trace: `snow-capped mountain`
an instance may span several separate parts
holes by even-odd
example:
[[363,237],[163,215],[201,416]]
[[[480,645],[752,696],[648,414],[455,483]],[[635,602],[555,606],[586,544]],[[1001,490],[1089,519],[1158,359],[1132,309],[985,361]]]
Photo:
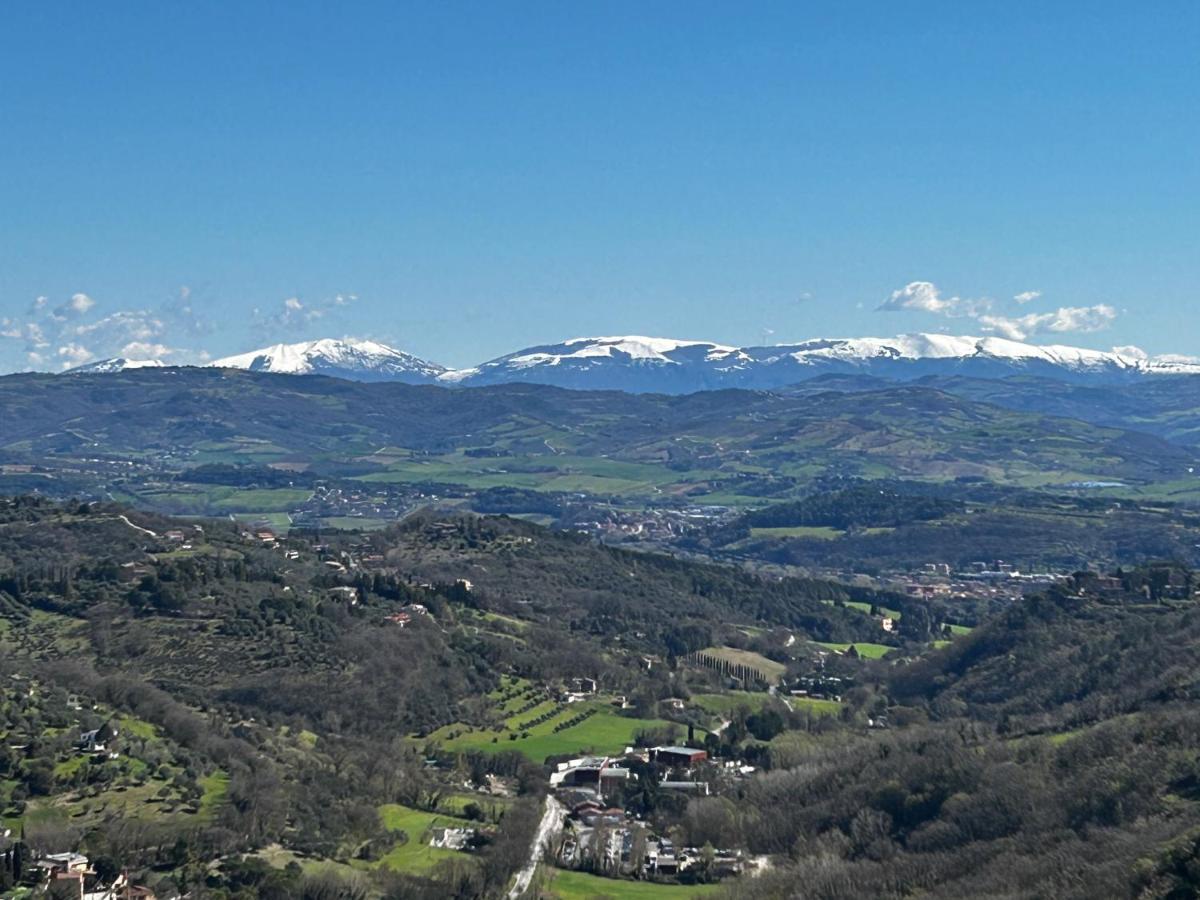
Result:
[[684,393],[723,386],[724,372],[731,367],[752,362],[745,352],[733,347],[707,342],[636,336],[577,338],[557,344],[529,348],[491,360],[473,368],[448,372],[440,378],[443,383],[474,385],[520,382],[540,383],[579,389],[611,389],[638,392]]
[[[912,334],[886,338],[815,339],[797,344],[740,348],[711,342],[637,336],[577,338],[560,343],[530,347],[466,369],[452,370],[374,341],[329,339],[277,345],[217,360],[207,365],[271,373],[327,375],[357,381],[393,381],[450,386],[477,386],[513,383],[531,383],[578,389],[677,394],[724,388],[775,389],[825,375],[867,375],[905,382],[927,376],[961,375],[982,378],[1000,378],[1017,374],[1038,375],[1074,382],[1113,384],[1155,374],[1200,374],[1200,359],[1180,356],[1150,357],[1134,348],[1105,351],[1058,345],[1036,345],[995,337]],[[75,373],[102,373],[165,364],[158,360],[111,359],[70,370]]]
[[994,337],[913,334],[887,338],[818,339],[790,345],[739,348],[707,342],[674,340],[639,336],[578,338],[558,344],[528,348],[465,370],[448,372],[439,379],[444,383],[471,385],[523,382],[550,384],[560,387],[674,393],[723,388],[773,389],[828,374],[865,374],[903,381],[931,375],[963,375],[991,378],[1030,373],[1074,381],[1122,382],[1142,375],[1176,373],[1200,374],[1200,361],[1184,357],[1149,357],[1132,351],[1110,352],[1056,345],[1035,345]]
[[359,381],[397,381],[411,383],[430,383],[448,370],[443,367],[375,341],[342,339],[323,339],[293,344],[280,344],[210,362],[213,367],[245,369],[251,371],[290,374],[319,374]]
[[158,359],[148,359],[138,360],[118,357],[95,361],[67,370],[67,374],[81,374],[114,373],[133,369],[162,367],[168,364]]

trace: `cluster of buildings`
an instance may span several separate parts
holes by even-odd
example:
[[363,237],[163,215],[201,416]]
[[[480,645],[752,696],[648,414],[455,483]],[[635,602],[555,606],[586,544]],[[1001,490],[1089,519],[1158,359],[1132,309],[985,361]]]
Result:
[[27,862],[25,858],[26,848],[20,844],[11,844],[0,850],[0,863],[10,871],[19,868],[23,882],[56,898],[69,898],[73,900],[156,900],[158,895],[147,887],[133,883],[126,872],[122,871],[107,879],[102,878],[93,868],[88,856],[74,852],[35,854]]
[[741,850],[715,850],[676,846],[670,836],[657,833],[652,825],[621,805],[627,788],[640,777],[648,777],[646,766],[652,767],[657,790],[696,796],[709,795],[712,778],[724,770],[712,762],[706,750],[680,745],[667,745],[641,749],[628,748],[618,757],[580,757],[559,764],[549,778],[557,800],[567,810],[566,825],[556,858],[561,865],[574,868],[588,868],[613,874],[672,878],[701,865],[706,877],[716,878],[739,874],[746,864]]
[[927,562],[916,572],[888,575],[877,578],[856,573],[829,573],[838,579],[853,583],[866,583],[872,586],[923,599],[964,597],[993,599],[999,597],[1018,598],[1028,590],[1041,588],[1065,581],[1069,576],[1065,574],[1023,572],[1014,564],[1000,560],[974,562],[964,570],[956,570],[947,563]]
[[398,627],[403,628],[407,627],[413,620],[414,616],[420,617],[429,615],[428,608],[422,604],[413,603],[407,605],[400,610],[385,616],[385,621]]
[[366,490],[349,487],[337,487],[318,482],[310,498],[291,511],[296,527],[319,527],[325,518],[351,518],[395,520],[400,518],[413,508],[417,502],[435,499],[402,487],[381,486]]
[[694,532],[696,528],[729,517],[731,511],[726,506],[649,507],[644,509],[616,509],[606,506],[592,506],[573,515],[568,523],[571,528],[609,541],[633,540],[670,542]]

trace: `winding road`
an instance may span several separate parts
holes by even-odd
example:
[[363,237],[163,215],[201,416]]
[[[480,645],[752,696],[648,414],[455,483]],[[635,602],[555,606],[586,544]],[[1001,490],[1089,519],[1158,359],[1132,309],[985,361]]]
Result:
[[561,829],[567,811],[555,797],[547,795],[545,810],[531,844],[529,858],[524,867],[517,873],[515,882],[507,894],[509,900],[517,900],[528,890],[545,851],[545,847],[552,834]]

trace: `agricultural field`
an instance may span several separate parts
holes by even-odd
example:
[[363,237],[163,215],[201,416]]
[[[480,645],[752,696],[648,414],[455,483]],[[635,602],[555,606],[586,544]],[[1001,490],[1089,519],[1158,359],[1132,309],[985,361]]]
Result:
[[[428,740],[436,741],[449,750],[480,750],[488,752],[499,752],[516,749],[533,761],[540,762],[549,756],[582,752],[605,754],[617,753],[633,743],[639,732],[670,727],[670,723],[663,720],[630,718],[619,715],[603,702],[575,703],[545,721],[520,731],[514,730],[518,724],[551,711],[551,706],[544,706],[506,721],[503,729],[472,728],[464,725],[449,725],[430,734]],[[580,723],[556,732],[554,728],[586,710],[596,710],[591,716]]]
[[607,897],[613,900],[689,900],[696,897],[712,896],[721,889],[719,885],[678,885],[606,878],[582,872],[557,869],[548,869],[543,889],[546,895],[563,900],[602,900]]
[[654,494],[670,485],[692,485],[705,482],[717,473],[704,470],[696,470],[680,473],[655,464],[616,460],[611,458],[548,453],[494,457],[471,457],[462,452],[433,457],[384,457],[388,462],[387,470],[359,476],[357,480],[368,483],[419,483],[436,482],[458,484],[477,490],[498,487],[516,487],[556,492],[583,492],[619,496],[633,496]]
[[236,513],[239,517],[275,513],[285,513],[308,500],[312,492],[306,489],[286,488],[252,489],[223,485],[181,483],[172,483],[169,488],[141,489],[127,496],[129,501],[144,507],[169,510],[178,515],[217,515]]
[[868,642],[842,643],[820,642],[812,642],[816,645],[843,655],[852,645],[860,657],[871,659],[878,659],[898,648],[881,644]]
[[508,687],[489,694],[498,722],[491,728],[457,723],[440,728],[420,740],[437,742],[450,751],[476,750],[490,752],[517,750],[535,762],[541,762],[549,756],[581,752],[616,753],[633,743],[639,732],[672,727],[671,723],[658,719],[640,719],[620,715],[608,700],[601,699],[565,704],[548,697],[545,692],[523,680],[515,680]]
[[786,666],[755,652],[727,646],[706,648],[695,655],[698,660],[705,658],[722,662],[735,666],[743,666],[758,673],[763,680],[768,683],[776,683],[786,670]]
[[[211,822],[216,817],[225,801],[229,777],[218,769],[200,775],[182,762],[175,746],[146,721],[71,696],[24,678],[0,693],[0,741],[37,748],[36,754],[14,759],[8,777],[0,782],[0,811],[5,827],[19,829],[27,825],[101,826],[115,818],[161,823]],[[107,738],[105,752],[85,753],[75,746],[81,733],[102,727],[116,735]]]
[[845,532],[835,528],[823,526],[791,526],[787,527],[755,527],[750,529],[751,539],[774,538],[803,538],[823,540],[833,540],[843,536]]
[[788,702],[795,711],[807,711],[813,715],[821,715],[836,716],[841,711],[843,704],[835,700],[807,697],[789,697]]
[[769,694],[761,692],[734,691],[727,693],[705,694],[695,694],[690,699],[690,704],[698,707],[717,716],[727,716],[739,708],[744,707],[756,712],[773,702],[777,702]]

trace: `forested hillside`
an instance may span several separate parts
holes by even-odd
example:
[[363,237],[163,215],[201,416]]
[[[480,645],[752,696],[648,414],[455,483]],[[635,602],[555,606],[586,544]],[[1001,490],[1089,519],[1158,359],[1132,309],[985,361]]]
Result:
[[[93,857],[211,897],[260,896],[495,897],[527,856],[550,765],[575,753],[684,740],[751,773],[730,777],[722,762],[703,796],[671,797],[642,762],[621,800],[631,816],[691,847],[721,847],[772,861],[767,870],[714,884],[683,882],[738,897],[802,897],[1186,896],[1200,822],[1197,693],[1200,621],[1192,572],[1169,562],[1076,577],[1011,604],[977,628],[940,626],[954,605],[802,578],[764,578],[733,568],[625,550],[511,519],[425,513],[375,532],[255,534],[229,521],[165,519],[109,504],[60,504],[27,497],[0,504],[0,643],[7,696],[2,729],[12,750],[0,760],[1,812],[32,844],[84,848]],[[431,846],[439,821],[470,829],[477,844],[460,852]],[[121,748],[116,757],[81,756],[77,737],[93,729]],[[591,683],[575,706],[554,686]],[[619,891],[629,878],[590,862]]]
[[[463,896],[494,896],[527,849],[543,782],[544,755],[634,740],[642,730],[670,726],[656,716],[656,701],[672,692],[675,660],[698,649],[781,627],[815,641],[865,641],[880,634],[876,622],[846,604],[887,598],[817,580],[766,580],[732,569],[619,550],[515,520],[423,515],[376,534],[259,536],[227,520],[175,521],[108,504],[58,504],[32,497],[0,501],[0,633],[4,681],[28,685],[28,694],[10,699],[0,732],[19,751],[0,760],[0,812],[34,846],[86,847],[92,855],[155,871],[181,888],[221,889],[202,861],[274,846],[344,868],[358,858],[380,868],[371,890],[443,893],[448,872],[429,884],[378,860],[407,859],[389,803],[436,817],[447,776],[426,774],[427,759],[458,732],[496,722],[492,698],[514,696],[512,684],[544,705],[549,685],[588,675],[633,698],[625,714],[588,707],[588,729],[570,730],[581,718],[559,719],[552,750],[537,753],[521,742],[539,722],[533,712],[509,745],[454,750],[445,765],[513,782],[502,825],[461,874]],[[81,755],[78,736],[103,725],[122,749],[111,761]],[[658,660],[652,671],[638,671],[641,658]],[[183,847],[169,858],[162,846]]]
[[793,867],[739,887],[738,896],[773,897],[805,884],[801,896],[826,898],[927,896],[1194,897],[1194,869],[1200,824],[1199,763],[1195,750],[1200,724],[1195,704],[1200,611],[1192,600],[1144,599],[1176,584],[1176,597],[1191,596],[1189,573],[1159,569],[1125,574],[1118,589],[1084,579],[1022,603],[943,651],[881,673],[880,687],[891,695],[893,722],[903,725],[869,741],[812,744],[802,766],[755,781],[724,815],[714,807],[710,822],[749,829],[751,844],[791,853]]
[[[619,499],[634,507],[649,503],[760,504],[767,498],[789,499],[820,477],[905,477],[937,482],[968,478],[1015,485],[1069,484],[1100,480],[1141,492],[1198,490],[1188,477],[1197,460],[1195,450],[1158,436],[966,399],[929,387],[881,383],[853,394],[834,389],[793,393],[719,391],[672,397],[571,391],[532,385],[460,390],[398,384],[362,384],[315,376],[288,376],[204,369],[143,369],[108,375],[51,376],[21,375],[0,377],[0,414],[10,426],[0,442],[0,486],[47,491],[66,497],[78,491],[125,497],[166,512],[274,511],[299,506],[314,475],[360,489],[407,485],[435,485],[442,494],[503,487],[579,493]],[[262,493],[239,497],[234,490],[248,486],[244,471],[207,468],[210,464],[271,466],[297,474],[291,495],[266,477],[252,480]]]

